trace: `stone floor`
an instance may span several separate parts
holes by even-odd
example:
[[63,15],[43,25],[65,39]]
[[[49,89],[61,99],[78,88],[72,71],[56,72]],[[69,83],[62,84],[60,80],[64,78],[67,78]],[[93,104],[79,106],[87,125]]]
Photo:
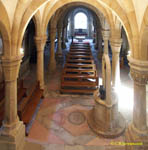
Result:
[[[119,145],[113,145],[113,142],[124,142],[125,138],[124,134],[118,138],[112,139],[106,139],[102,137],[98,136],[94,133],[92,131],[89,127],[87,122],[88,112],[93,108],[94,102],[93,96],[85,95],[72,95],[60,94],[59,90],[60,88],[60,77],[62,69],[60,61],[57,64],[57,69],[55,73],[49,75],[48,71],[45,70],[45,84],[46,82],[45,98],[41,102],[39,109],[30,129],[29,135],[26,139],[26,143],[25,150],[125,150],[125,146]],[[132,117],[132,108],[127,106],[132,105],[132,95],[129,95],[130,91],[132,87],[132,82],[129,75],[129,67],[124,67],[121,71],[121,84],[123,88],[119,93],[119,110],[125,118],[127,122],[127,124],[131,121]],[[96,60],[97,53],[94,49],[93,54]],[[100,65],[97,60],[98,69]],[[101,70],[99,75],[101,78]]]

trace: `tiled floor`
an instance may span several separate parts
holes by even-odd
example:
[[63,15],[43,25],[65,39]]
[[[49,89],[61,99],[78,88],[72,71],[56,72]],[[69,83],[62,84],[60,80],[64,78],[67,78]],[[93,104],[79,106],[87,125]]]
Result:
[[[124,134],[118,138],[112,139],[106,139],[96,135],[89,127],[87,122],[88,112],[93,108],[94,102],[93,96],[85,95],[72,95],[60,94],[59,90],[60,88],[60,81],[61,67],[60,62],[57,66],[57,71],[53,75],[49,75],[47,70],[45,74],[46,87],[45,94],[45,99],[43,99],[39,110],[30,130],[29,136],[26,139],[27,143],[26,144],[25,150],[119,150],[123,150],[126,148],[123,146],[116,146],[111,144],[111,142],[124,142],[125,140]],[[132,88],[132,82],[129,77],[128,74],[129,71],[128,68],[124,68],[121,72],[122,85],[126,86],[129,85],[128,87]],[[132,110],[127,110],[119,106],[119,111],[123,114],[127,121],[127,124],[131,120]],[[96,51],[94,51],[93,55],[97,56]],[[97,61],[98,65],[99,67],[99,63]]]

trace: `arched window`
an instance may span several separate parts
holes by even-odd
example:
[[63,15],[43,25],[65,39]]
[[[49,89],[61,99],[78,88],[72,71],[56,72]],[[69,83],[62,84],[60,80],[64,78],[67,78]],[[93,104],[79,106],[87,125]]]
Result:
[[80,12],[76,14],[74,19],[75,25],[75,29],[87,29],[87,17],[84,13]]

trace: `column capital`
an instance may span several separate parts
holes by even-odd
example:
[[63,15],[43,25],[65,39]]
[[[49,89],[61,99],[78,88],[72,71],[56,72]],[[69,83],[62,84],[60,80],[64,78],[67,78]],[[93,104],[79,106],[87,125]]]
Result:
[[22,57],[20,56],[17,57],[9,59],[6,59],[2,57],[2,64],[4,72],[5,81],[7,82],[11,82],[12,81],[17,80],[18,76],[18,74],[19,70]]
[[110,36],[110,30],[106,30],[102,29],[102,32],[103,40],[109,40]]
[[47,36],[45,35],[43,36],[36,36],[34,37],[37,48],[38,53],[39,51],[43,51],[44,49],[45,44],[47,39]]
[[135,83],[136,82],[138,84],[144,85],[147,84],[148,78],[148,61],[144,61],[135,59],[130,56],[128,56],[129,64],[131,69],[130,70],[131,75]]
[[116,53],[119,53],[121,48],[122,42],[123,40],[120,38],[112,38],[111,37],[110,42],[112,49],[112,51]]

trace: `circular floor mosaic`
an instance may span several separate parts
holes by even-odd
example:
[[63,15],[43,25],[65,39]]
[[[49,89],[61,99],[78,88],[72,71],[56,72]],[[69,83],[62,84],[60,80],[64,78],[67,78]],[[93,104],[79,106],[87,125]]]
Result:
[[83,113],[76,111],[75,112],[71,112],[68,117],[68,121],[73,124],[76,125],[80,125],[84,123],[86,119]]

